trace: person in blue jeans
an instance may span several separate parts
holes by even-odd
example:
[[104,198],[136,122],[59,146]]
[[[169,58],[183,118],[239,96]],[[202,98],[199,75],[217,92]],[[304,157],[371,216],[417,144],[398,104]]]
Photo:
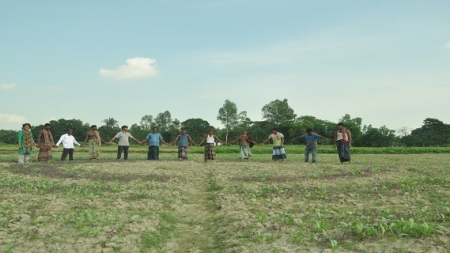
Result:
[[148,140],[149,148],[148,154],[147,156],[148,160],[159,160],[159,150],[160,142],[162,142],[166,145],[170,145],[168,143],[164,141],[162,135],[158,132],[157,131],[157,127],[153,127],[152,129],[152,133],[149,133],[145,139],[141,141],[141,144]]
[[292,139],[292,141],[296,139],[300,139],[301,138],[306,140],[306,145],[305,149],[304,160],[305,162],[309,162],[309,155],[312,151],[312,163],[316,163],[317,161],[317,152],[318,148],[317,139],[320,138],[324,139],[329,140],[329,139],[313,132],[313,129],[309,128],[305,130],[307,133],[301,136],[298,136]]

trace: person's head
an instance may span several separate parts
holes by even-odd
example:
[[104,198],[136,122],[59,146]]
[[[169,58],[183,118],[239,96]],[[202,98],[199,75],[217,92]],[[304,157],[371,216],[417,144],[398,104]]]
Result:
[[22,129],[25,131],[29,131],[31,128],[31,127],[30,123],[25,123],[22,125]]
[[243,131],[242,134],[243,135],[247,135],[247,131]]
[[183,134],[181,135],[185,135],[186,134],[186,130],[184,128],[181,133]]
[[122,131],[126,132],[128,130],[128,126],[125,125],[121,127]]
[[306,132],[308,135],[312,135],[313,133],[313,129],[312,128],[308,128],[307,127]]
[[46,123],[44,126],[44,127],[46,130],[50,130],[51,128],[51,124],[50,123]]
[[153,133],[156,133],[157,131],[157,127],[153,127],[152,130]]
[[337,126],[339,130],[343,130],[345,127],[344,123],[341,122],[337,124]]
[[213,129],[210,129],[208,133],[209,133],[209,135],[215,134],[214,133]]
[[96,131],[97,130],[97,126],[95,125],[93,125],[90,127],[92,131]]
[[66,132],[67,132],[68,135],[72,135],[73,131],[73,129],[72,128],[68,128]]
[[278,132],[277,128],[273,128],[272,131],[273,134],[277,134]]

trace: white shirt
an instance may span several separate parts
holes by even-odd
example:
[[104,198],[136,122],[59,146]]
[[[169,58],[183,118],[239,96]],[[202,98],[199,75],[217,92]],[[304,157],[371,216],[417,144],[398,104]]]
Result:
[[208,134],[206,139],[206,143],[211,144],[215,143],[215,139],[213,134],[213,136],[211,136]]
[[75,139],[73,136],[73,135],[63,134],[57,143],[56,146],[60,146],[58,145],[62,142],[64,148],[67,149],[72,149],[74,148],[74,144],[78,144],[76,145],[81,146]]

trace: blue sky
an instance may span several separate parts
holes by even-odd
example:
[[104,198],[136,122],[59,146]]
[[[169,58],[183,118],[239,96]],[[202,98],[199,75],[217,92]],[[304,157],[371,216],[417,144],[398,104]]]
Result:
[[195,1],[0,1],[0,129],[19,129],[23,121],[35,125],[42,124],[51,119],[74,118],[93,124],[102,125],[101,120],[110,117],[117,119],[120,125],[138,123],[144,114],[154,115],[169,109],[173,117],[183,121],[190,118],[203,118],[216,127],[222,127],[216,119],[218,110],[227,98],[236,103],[239,111],[246,110],[251,120],[262,120],[261,108],[272,100],[287,98],[296,115],[311,115],[317,118],[336,122],[346,113],[363,119],[363,123],[378,127],[385,125],[391,129],[420,127],[424,118],[433,117],[450,124],[450,28],[450,1],[255,1],[251,0]]

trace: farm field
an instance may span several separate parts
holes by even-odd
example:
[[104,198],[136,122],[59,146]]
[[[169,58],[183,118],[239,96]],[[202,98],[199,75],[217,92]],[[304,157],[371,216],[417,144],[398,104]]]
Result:
[[203,163],[201,154],[194,149],[188,161],[178,161],[170,147],[162,151],[160,161],[145,161],[145,147],[130,148],[130,161],[115,161],[115,146],[102,148],[101,161],[87,162],[87,149],[77,149],[74,162],[58,162],[62,148],[54,152],[54,160],[47,163],[34,162],[23,168],[17,167],[14,148],[4,147],[0,154],[0,252],[450,252],[450,155],[446,153],[422,154],[354,154],[352,164],[339,164],[337,154],[318,154],[318,164],[303,163],[302,146],[292,147],[285,162],[272,162],[270,154],[255,154],[250,161],[239,161],[235,152],[219,152],[217,161]]

